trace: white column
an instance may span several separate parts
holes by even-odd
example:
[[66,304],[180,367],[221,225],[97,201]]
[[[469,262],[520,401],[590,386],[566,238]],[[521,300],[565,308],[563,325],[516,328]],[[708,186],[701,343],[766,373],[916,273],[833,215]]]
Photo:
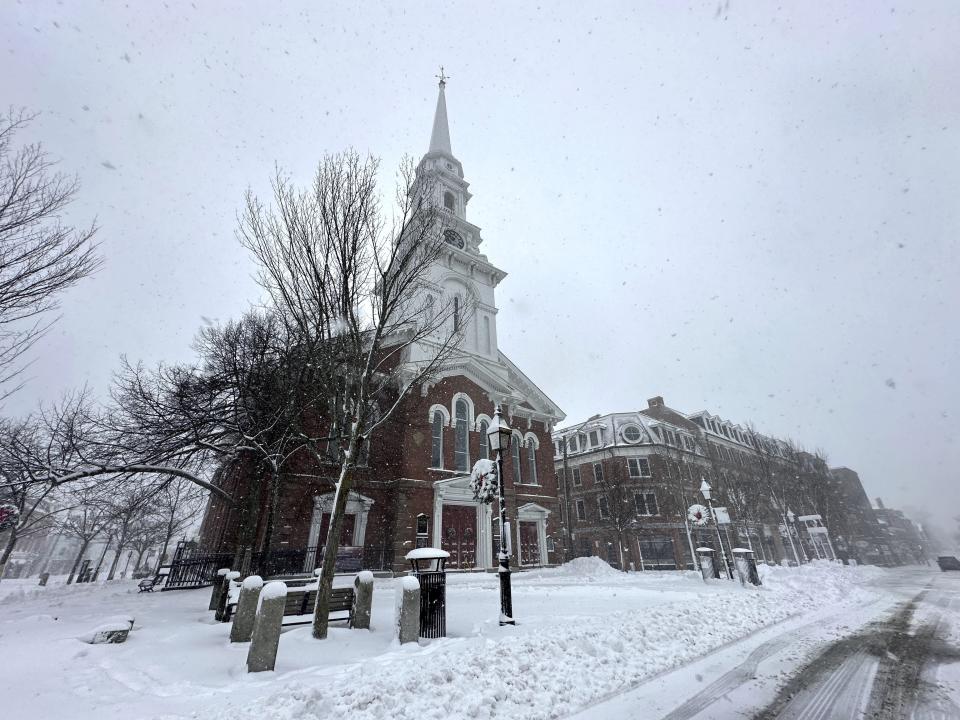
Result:
[[549,562],[549,558],[547,552],[545,521],[545,517],[541,516],[537,521],[538,544],[540,551],[540,564],[544,565]]
[[443,497],[441,491],[435,489],[433,516],[433,547],[440,549],[441,547],[442,517]]

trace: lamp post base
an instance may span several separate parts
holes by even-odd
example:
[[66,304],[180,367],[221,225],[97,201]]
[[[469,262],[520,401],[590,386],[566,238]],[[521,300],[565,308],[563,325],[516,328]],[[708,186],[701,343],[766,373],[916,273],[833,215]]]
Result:
[[509,625],[517,625],[513,618],[512,605],[511,572],[508,566],[502,565],[498,568],[498,572],[500,587],[500,607],[501,605],[499,624],[500,626]]

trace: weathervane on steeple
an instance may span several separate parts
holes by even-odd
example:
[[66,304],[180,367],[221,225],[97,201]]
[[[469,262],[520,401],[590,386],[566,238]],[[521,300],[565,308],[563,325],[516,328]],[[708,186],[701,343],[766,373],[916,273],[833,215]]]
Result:
[[442,89],[445,85],[447,80],[450,79],[450,76],[445,75],[443,65],[440,68],[440,74],[434,77],[439,78],[439,85]]

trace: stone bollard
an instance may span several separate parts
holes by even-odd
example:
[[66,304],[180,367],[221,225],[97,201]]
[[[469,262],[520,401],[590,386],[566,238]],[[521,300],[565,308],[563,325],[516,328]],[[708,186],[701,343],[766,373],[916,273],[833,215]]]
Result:
[[241,585],[238,603],[231,629],[230,642],[250,642],[256,617],[258,601],[264,583],[260,576],[253,575],[244,579]]
[[699,547],[696,550],[700,564],[701,573],[704,581],[707,582],[717,576],[715,568],[713,555],[714,549],[707,547]]
[[848,565],[852,567],[856,567],[858,565],[858,561],[857,560],[853,558],[849,558],[848,561]]
[[212,586],[211,596],[208,609],[214,612],[217,608],[223,583],[223,576],[230,572],[230,568],[220,568],[217,573]]
[[223,578],[221,586],[221,591],[219,596],[215,614],[216,621],[224,621],[226,614],[226,607],[229,601],[229,595],[231,587],[231,583],[240,577],[239,571],[229,571]]
[[357,629],[370,629],[370,625],[373,589],[374,580],[373,573],[369,571],[361,571],[354,580],[354,596],[352,612],[351,627]]
[[398,636],[400,643],[417,642],[419,635],[420,589],[419,582],[416,577],[406,576],[398,580],[395,591],[396,604],[395,609],[395,618]]
[[287,588],[284,582],[274,581],[265,585],[260,592],[260,608],[256,615],[252,636],[247,658],[247,672],[274,671],[286,600]]
[[39,574],[39,586],[44,587],[47,583],[50,575],[47,571]]

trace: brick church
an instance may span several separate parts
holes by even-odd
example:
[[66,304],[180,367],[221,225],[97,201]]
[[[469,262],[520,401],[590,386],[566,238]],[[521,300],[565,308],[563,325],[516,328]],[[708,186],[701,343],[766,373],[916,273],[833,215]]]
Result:
[[[512,531],[513,563],[532,567],[562,561],[560,514],[551,432],[565,414],[498,347],[495,289],[507,275],[483,254],[480,228],[466,219],[470,194],[461,163],[452,153],[445,96],[445,82],[441,77],[429,148],[417,167],[418,175],[429,178],[438,191],[438,202],[447,214],[446,253],[431,271],[429,283],[435,293],[466,294],[476,299],[477,311],[466,330],[461,353],[429,385],[413,388],[387,424],[371,439],[365,465],[357,469],[355,486],[349,497],[340,545],[367,569],[406,570],[405,553],[416,547],[435,546],[450,552],[449,568],[493,569],[500,537],[497,508],[476,502],[469,487],[469,473],[476,460],[490,456],[485,433],[497,403],[514,431],[511,449],[504,465],[506,503]],[[285,475],[271,548],[255,548],[292,554],[305,551],[304,570],[320,559],[315,549],[324,542],[339,464],[332,463]],[[237,542],[237,509],[212,498],[200,530],[201,547],[211,551],[233,550]],[[220,480],[225,489],[241,480],[223,472]],[[259,526],[256,536],[262,541],[264,529]]]

